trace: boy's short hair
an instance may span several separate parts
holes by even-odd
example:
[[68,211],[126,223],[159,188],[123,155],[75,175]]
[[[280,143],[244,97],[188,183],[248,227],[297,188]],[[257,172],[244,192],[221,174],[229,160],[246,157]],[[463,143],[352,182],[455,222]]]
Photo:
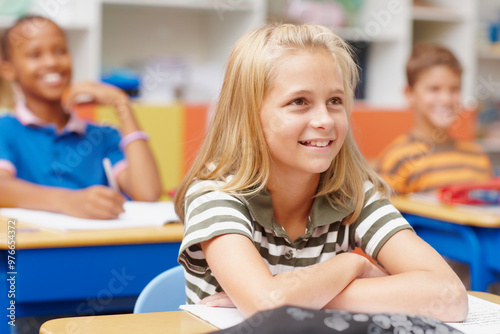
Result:
[[419,76],[425,71],[436,66],[446,66],[448,67],[459,76],[461,76],[463,70],[461,64],[455,56],[450,50],[443,46],[435,44],[421,43],[415,45],[407,62],[406,67],[407,82],[410,87],[413,87],[417,81]]

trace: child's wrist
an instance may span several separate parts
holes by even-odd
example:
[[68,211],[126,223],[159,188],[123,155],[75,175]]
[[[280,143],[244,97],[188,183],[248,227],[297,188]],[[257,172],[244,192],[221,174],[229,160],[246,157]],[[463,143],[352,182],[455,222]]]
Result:
[[138,140],[146,140],[146,142],[149,138],[148,134],[143,131],[135,131],[126,135],[120,140],[119,147],[123,152],[127,146],[131,143]]

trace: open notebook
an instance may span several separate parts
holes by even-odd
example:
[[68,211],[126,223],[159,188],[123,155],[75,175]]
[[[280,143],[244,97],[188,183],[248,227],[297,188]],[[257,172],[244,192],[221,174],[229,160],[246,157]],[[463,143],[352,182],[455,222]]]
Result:
[[[489,302],[474,296],[469,295],[469,314],[466,320],[460,323],[449,323],[447,324],[461,331],[466,334],[500,334],[500,305]],[[244,316],[235,308],[228,308],[210,307],[203,305],[181,305],[180,309],[187,311],[219,328],[224,329],[234,326],[245,320]]]
[[42,211],[13,208],[4,208],[0,209],[0,215],[10,218],[14,218],[20,221],[47,228],[63,230],[88,230],[111,229],[151,226],[160,226],[166,223],[179,221],[172,202],[143,202],[129,201],[124,204],[125,212],[120,215],[119,219],[109,220],[81,219],[61,214]]

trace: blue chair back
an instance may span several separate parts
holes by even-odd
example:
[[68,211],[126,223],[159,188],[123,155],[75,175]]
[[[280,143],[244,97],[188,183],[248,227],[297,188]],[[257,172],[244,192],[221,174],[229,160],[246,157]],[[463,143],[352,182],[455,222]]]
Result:
[[156,277],[151,281],[147,285],[140,294],[135,304],[134,313],[164,312],[165,311],[179,311],[179,305],[186,304],[185,283],[184,272],[183,267],[179,265],[164,272]]

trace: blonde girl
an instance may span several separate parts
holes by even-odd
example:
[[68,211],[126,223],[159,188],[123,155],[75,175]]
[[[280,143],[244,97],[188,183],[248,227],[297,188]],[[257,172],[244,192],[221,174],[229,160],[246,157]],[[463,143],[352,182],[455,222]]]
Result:
[[[246,315],[287,304],[319,309],[328,308],[360,312],[400,312],[430,316],[447,321],[462,321],[467,313],[467,295],[459,279],[435,251],[415,235],[410,226],[387,199],[387,187],[362,158],[350,133],[349,120],[358,73],[348,45],[328,29],[320,26],[269,25],[246,33],[234,46],[228,62],[224,82],[211,126],[194,164],[181,183],[176,199],[176,211],[185,224],[185,233],[178,260],[185,268],[187,303],[204,303],[210,306],[236,306]],[[382,266],[351,252],[357,246]],[[446,305],[440,308],[427,306],[437,301]]]

